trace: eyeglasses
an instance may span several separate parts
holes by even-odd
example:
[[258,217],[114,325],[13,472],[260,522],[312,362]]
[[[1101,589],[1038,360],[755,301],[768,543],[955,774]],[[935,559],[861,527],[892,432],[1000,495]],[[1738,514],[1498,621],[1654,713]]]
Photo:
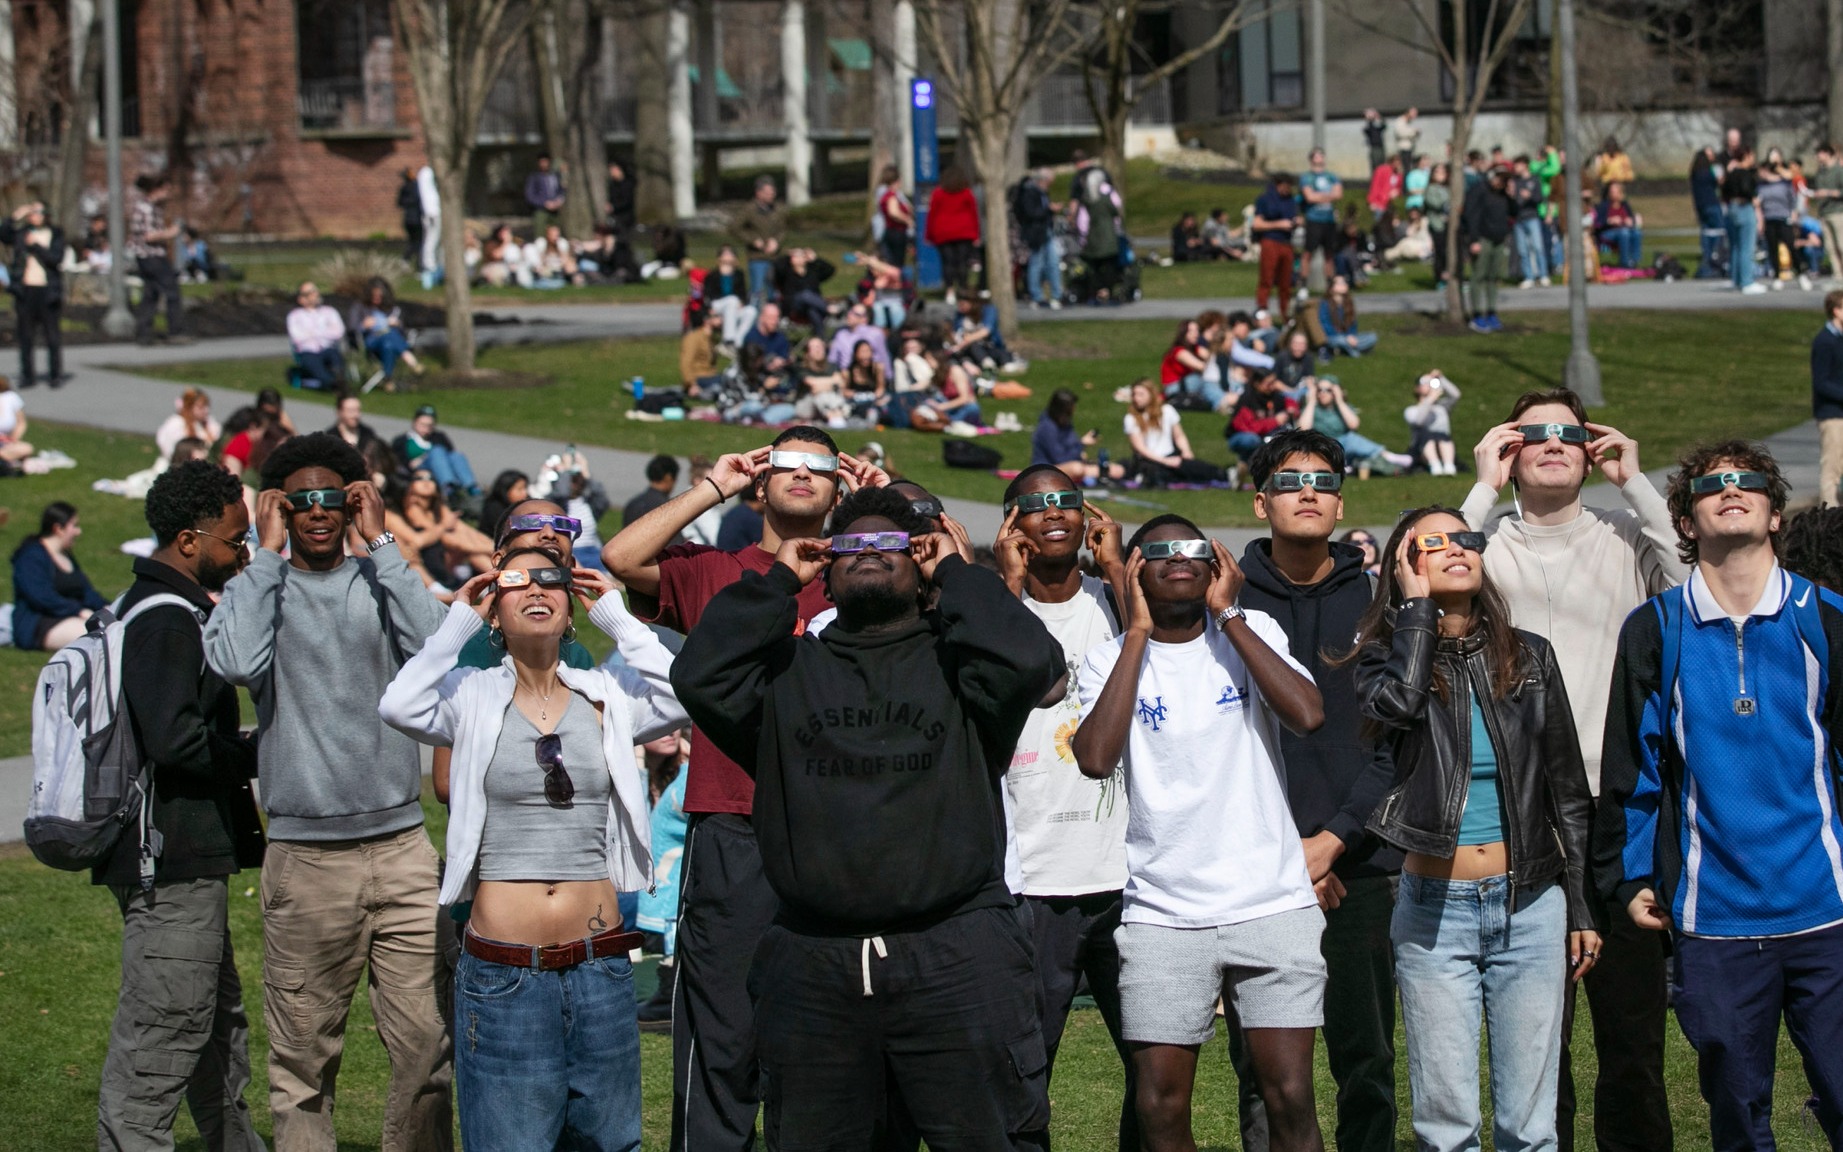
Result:
[[293,511],[306,511],[316,505],[328,511],[342,510],[347,504],[347,495],[344,489],[313,489],[286,493],[286,500]]
[[1592,434],[1585,427],[1575,424],[1549,423],[1517,426],[1516,431],[1523,438],[1526,444],[1542,443],[1553,437],[1558,438],[1563,444],[1586,445],[1592,438]]
[[1024,494],[1005,504],[1007,512],[1014,509],[1022,516],[1043,511],[1050,506],[1066,510],[1078,510],[1084,506],[1083,493],[1071,489],[1046,492]]
[[515,516],[508,519],[501,531],[498,543],[502,544],[513,535],[542,531],[548,528],[560,534],[566,534],[573,540],[579,536],[581,531],[581,520],[563,515],[534,513]]
[[838,470],[838,459],[835,455],[775,450],[770,452],[768,462],[771,468],[788,469],[797,469],[803,466],[812,472],[821,472],[832,473]]
[[1340,491],[1344,478],[1341,473],[1328,471],[1320,472],[1281,471],[1271,474],[1266,488],[1271,492],[1294,492],[1309,487],[1322,492],[1334,493]]
[[217,540],[229,546],[239,554],[246,555],[250,554],[250,545],[247,535],[233,539],[224,537],[197,529],[193,529],[195,535],[207,537]]
[[930,498],[923,499],[919,498],[910,500],[910,507],[918,515],[926,519],[934,520],[944,515],[944,508],[938,499]]
[[535,745],[536,761],[545,774],[544,793],[547,801],[554,806],[566,806],[572,801],[575,793],[574,785],[563,763],[560,735],[553,733],[540,736]]
[[1483,532],[1461,531],[1460,532],[1444,533],[1437,532],[1418,535],[1413,538],[1415,548],[1424,553],[1433,553],[1446,550],[1451,544],[1456,544],[1463,549],[1476,553],[1482,553],[1487,545],[1487,537]]
[[557,566],[524,570],[511,569],[500,572],[496,582],[499,589],[508,589],[536,585],[543,588],[570,588],[572,583],[571,573]]
[[1213,549],[1210,541],[1202,539],[1184,539],[1140,543],[1138,551],[1146,561],[1178,558],[1213,559]]
[[910,533],[898,531],[884,532],[844,534],[831,536],[830,551],[837,555],[861,553],[867,550],[882,552],[907,552],[911,545]]
[[1742,491],[1766,491],[1769,487],[1769,479],[1766,474],[1755,471],[1726,471],[1695,477],[1690,482],[1691,495],[1700,496],[1721,492],[1730,485]]

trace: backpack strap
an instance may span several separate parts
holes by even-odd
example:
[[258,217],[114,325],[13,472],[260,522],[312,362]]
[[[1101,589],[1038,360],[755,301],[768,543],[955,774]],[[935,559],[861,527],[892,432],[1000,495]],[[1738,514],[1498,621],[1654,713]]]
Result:
[[118,617],[124,627],[145,612],[154,608],[165,606],[176,606],[186,609],[202,627],[205,622],[205,613],[189,600],[175,593],[156,593],[137,603],[134,607]]

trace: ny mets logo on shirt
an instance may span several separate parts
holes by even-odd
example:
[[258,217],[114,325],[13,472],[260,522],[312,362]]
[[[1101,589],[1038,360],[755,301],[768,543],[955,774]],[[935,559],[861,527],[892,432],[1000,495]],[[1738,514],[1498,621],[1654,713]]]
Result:
[[1141,722],[1150,726],[1153,731],[1159,731],[1161,724],[1167,719],[1168,709],[1162,704],[1162,695],[1148,703],[1143,697],[1139,698],[1137,712]]
[[1245,702],[1246,696],[1231,682],[1224,685],[1216,702],[1216,706],[1219,714],[1227,714],[1241,709]]

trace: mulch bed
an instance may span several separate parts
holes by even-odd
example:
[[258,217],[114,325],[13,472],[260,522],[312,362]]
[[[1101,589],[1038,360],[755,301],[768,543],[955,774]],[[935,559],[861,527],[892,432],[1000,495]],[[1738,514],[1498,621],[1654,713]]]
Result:
[[[185,308],[186,331],[194,337],[203,338],[286,334],[286,315],[295,305],[292,296],[282,290],[266,288],[240,288],[202,297],[188,297]],[[100,332],[100,322],[106,310],[104,306],[66,304],[64,313],[67,323],[63,338],[67,346],[114,343]],[[437,331],[445,326],[445,309],[417,301],[399,301],[405,328]],[[473,314],[477,328],[520,323],[516,319],[485,312]],[[0,347],[16,345],[16,326],[9,322],[0,322]],[[325,301],[345,316],[353,300],[335,294]]]

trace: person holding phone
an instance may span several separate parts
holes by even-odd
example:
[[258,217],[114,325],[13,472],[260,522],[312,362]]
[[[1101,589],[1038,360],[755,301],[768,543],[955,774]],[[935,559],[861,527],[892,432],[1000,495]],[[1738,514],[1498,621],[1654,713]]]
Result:
[[1130,818],[1126,834],[1126,881],[1117,941],[1123,1037],[1132,1048],[1142,1146],[1150,1152],[1192,1149],[1191,1103],[1198,1053],[1215,1034],[1216,1003],[1239,1014],[1269,1119],[1270,1147],[1279,1152],[1316,1152],[1324,1147],[1314,1102],[1313,1055],[1315,1031],[1323,1022],[1326,969],[1319,943],[1325,924],[1281,778],[1280,729],[1309,734],[1324,724],[1324,703],[1308,671],[1290,653],[1286,634],[1273,618],[1238,603],[1246,577],[1227,549],[1181,516],[1166,514],[1147,521],[1126,548],[1124,633],[1088,652],[1078,678],[1082,717],[1071,744],[1078,768],[1092,779],[1107,779],[1122,769]]
[[1509,610],[1482,563],[1486,540],[1451,509],[1435,505],[1406,512],[1385,547],[1382,580],[1356,631],[1355,689],[1369,732],[1387,742],[1395,763],[1394,782],[1366,824],[1373,833],[1406,852],[1391,930],[1408,1054],[1414,1132],[1420,1148],[1440,1152],[1479,1147],[1481,1122],[1477,1060],[1482,1016],[1487,1021],[1495,1139],[1499,1147],[1554,1148],[1564,990],[1594,967],[1600,948],[1595,906],[1587,899],[1586,868],[1592,803],[1564,682],[1549,642],[1512,627]]
[[[655,634],[628,612],[605,574],[567,564],[560,549],[516,546],[461,587],[442,625],[398,672],[376,708],[386,723],[418,742],[451,749],[451,806],[441,904],[473,900],[455,980],[452,1020],[466,1037],[455,1058],[462,1139],[468,1147],[539,1151],[577,1142],[609,1149],[638,1146],[641,1125],[640,1056],[629,953],[640,937],[621,923],[617,892],[644,889],[652,878],[646,783],[632,771],[632,746],[676,731],[686,718],[669,685],[672,656]],[[558,658],[562,641],[573,637],[572,598],[614,640],[625,666],[578,670]],[[471,638],[484,630],[507,659],[488,669],[465,667],[460,658]]]

